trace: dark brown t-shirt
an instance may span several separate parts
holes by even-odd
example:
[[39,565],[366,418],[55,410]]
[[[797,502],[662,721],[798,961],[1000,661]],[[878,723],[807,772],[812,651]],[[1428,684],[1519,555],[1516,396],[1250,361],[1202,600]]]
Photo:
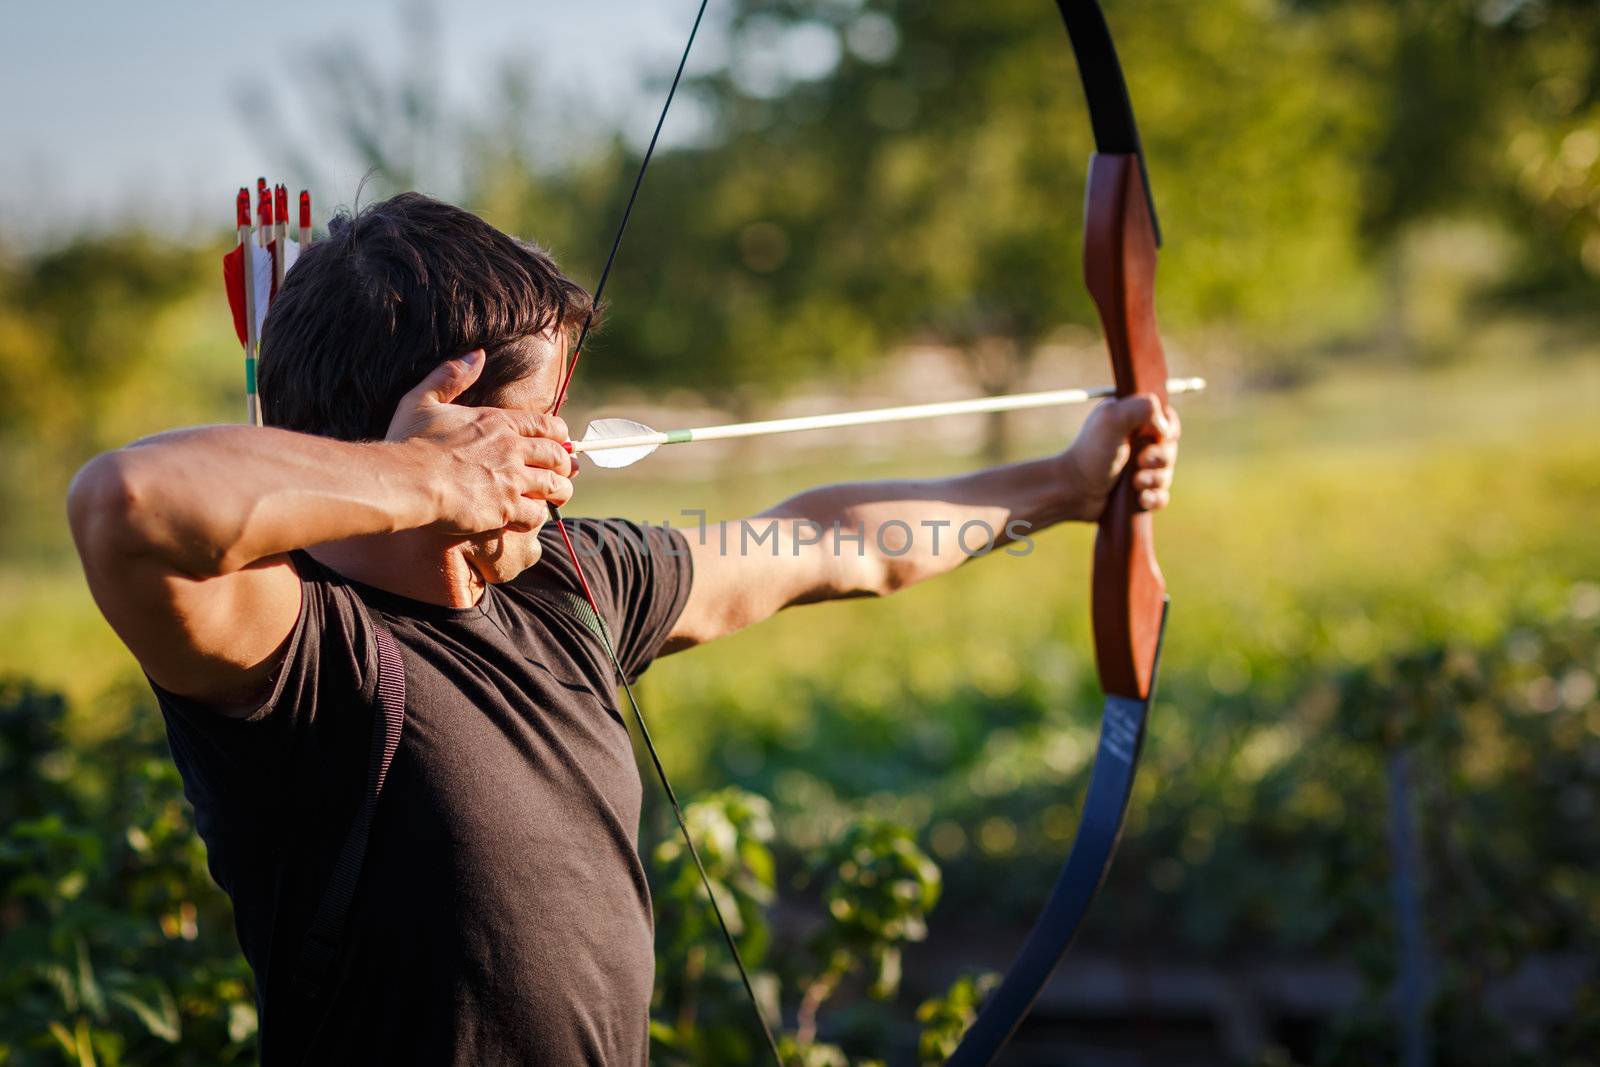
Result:
[[[636,845],[642,786],[604,647],[576,609],[582,592],[557,534],[545,531],[543,560],[511,583],[490,588],[471,610],[428,605],[354,583],[296,554],[304,591],[301,615],[270,693],[250,716],[233,719],[158,689],[172,750],[205,843],[212,875],[233,900],[238,937],[257,978],[264,1066],[301,1063],[635,1065],[646,1063],[653,958],[651,900]],[[407,683],[406,722],[377,812],[336,975],[314,1005],[303,999],[291,980],[306,931],[363,790],[376,678],[372,616],[387,622],[403,655]],[[568,522],[625,670],[634,677],[652,661],[684,606],[693,575],[682,535],[617,520]]]

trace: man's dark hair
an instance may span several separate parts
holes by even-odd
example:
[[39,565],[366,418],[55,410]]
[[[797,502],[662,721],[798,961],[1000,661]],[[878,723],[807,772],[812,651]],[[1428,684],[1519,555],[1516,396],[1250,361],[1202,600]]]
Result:
[[405,193],[331,220],[329,237],[306,248],[285,279],[267,317],[261,342],[259,385],[265,424],[347,440],[382,439],[400,398],[443,361],[482,347],[487,357],[480,377],[458,402],[492,406],[504,388],[535,370],[534,338],[555,327],[575,334],[591,312],[590,294],[563,275],[545,251],[501,233],[470,212],[416,193]]

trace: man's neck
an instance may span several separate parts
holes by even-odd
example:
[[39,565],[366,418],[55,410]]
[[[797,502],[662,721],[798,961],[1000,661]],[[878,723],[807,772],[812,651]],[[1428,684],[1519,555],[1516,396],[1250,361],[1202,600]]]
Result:
[[471,607],[478,603],[486,587],[482,578],[468,563],[458,547],[441,548],[431,537],[425,540],[415,532],[346,539],[316,546],[306,551],[318,562],[343,576],[364,584],[417,601],[453,608]]

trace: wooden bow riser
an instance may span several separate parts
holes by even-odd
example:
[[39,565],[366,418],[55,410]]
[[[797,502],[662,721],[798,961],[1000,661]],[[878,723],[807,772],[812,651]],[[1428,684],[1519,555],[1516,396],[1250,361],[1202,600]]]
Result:
[[[1097,154],[1091,159],[1086,196],[1084,263],[1087,287],[1098,308],[1118,395],[1151,394],[1166,402],[1167,367],[1156,323],[1154,301],[1157,243],[1138,157],[1131,154]],[[1092,619],[1101,688],[1108,694],[1144,700],[1152,689],[1166,592],[1154,547],[1152,516],[1139,504],[1139,492],[1131,482],[1137,471],[1131,459],[1115,484],[1099,523],[1095,545],[1092,590]],[[1137,436],[1132,442],[1135,454],[1149,440]]]

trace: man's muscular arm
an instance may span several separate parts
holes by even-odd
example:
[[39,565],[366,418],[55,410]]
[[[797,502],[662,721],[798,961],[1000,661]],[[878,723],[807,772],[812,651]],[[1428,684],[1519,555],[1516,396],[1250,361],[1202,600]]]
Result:
[[69,519],[88,582],[101,611],[150,676],[172,692],[220,704],[247,699],[270,677],[300,611],[300,583],[285,553],[331,541],[429,527],[464,537],[509,526],[533,528],[545,519],[546,499],[559,504],[570,498],[570,462],[560,444],[566,429],[553,417],[449,404],[479,375],[482,353],[443,364],[402,402],[388,442],[351,443],[267,428],[215,427],[170,432],[95,458],[77,474],[68,496]]
[[794,605],[852,597],[885,595],[952,570],[991,544],[1000,546],[1065,520],[1097,520],[1116,478],[1130,457],[1129,437],[1142,430],[1155,441],[1140,450],[1135,483],[1151,511],[1167,505],[1179,429],[1172,410],[1161,411],[1150,396],[1103,403],[1092,413],[1072,447],[1054,456],[944,479],[838,484],[805,492],[750,519],[714,525],[687,533],[695,576],[690,598],[664,650],[677,651],[736,631]]

